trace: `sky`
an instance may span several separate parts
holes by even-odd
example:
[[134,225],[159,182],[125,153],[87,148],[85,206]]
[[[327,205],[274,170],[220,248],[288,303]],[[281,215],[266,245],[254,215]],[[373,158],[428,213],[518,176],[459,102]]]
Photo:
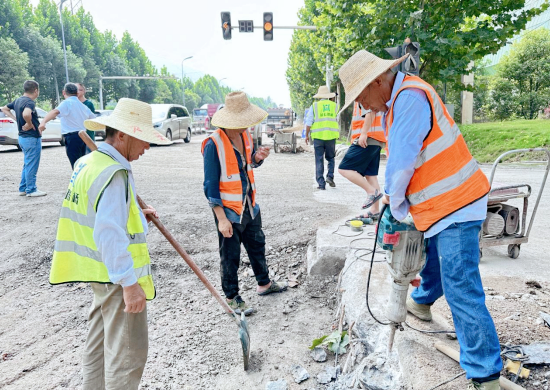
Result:
[[[296,25],[298,21],[297,13],[303,5],[303,0],[179,0],[156,0],[152,1],[136,0],[82,0],[83,8],[92,15],[96,26],[100,31],[111,29],[120,40],[124,31],[128,30],[134,40],[138,42],[158,70],[165,64],[170,72],[181,78],[181,61],[188,56],[194,57],[183,62],[185,75],[195,80],[204,74],[210,74],[218,79],[227,78],[220,83],[236,90],[242,90],[252,96],[265,98],[269,96],[278,104],[290,107],[290,98],[285,75],[288,55],[293,30],[274,30],[273,42],[263,41],[263,29],[255,29],[253,33],[240,33],[234,28],[231,40],[223,40],[220,12],[231,12],[231,24],[238,27],[238,20],[254,20],[255,26],[261,26],[263,21],[263,12],[273,12],[273,23],[274,27]],[[36,5],[39,0],[31,0]],[[65,7],[72,1],[67,0]],[[76,4],[78,0],[72,0]]]

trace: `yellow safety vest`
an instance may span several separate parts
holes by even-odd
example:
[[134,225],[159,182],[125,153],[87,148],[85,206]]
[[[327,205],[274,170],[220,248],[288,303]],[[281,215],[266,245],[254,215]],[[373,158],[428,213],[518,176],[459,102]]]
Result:
[[[94,151],[78,160],[73,173],[61,210],[50,275],[50,284],[57,284],[75,282],[87,282],[110,283],[107,269],[103,262],[103,256],[98,250],[93,237],[97,207],[99,201],[105,189],[117,171],[127,172],[124,167],[108,155],[98,151]],[[130,242],[127,249],[131,254],[134,265],[134,269],[138,282],[143,289],[147,300],[152,300],[156,294],[151,272],[150,258],[143,225],[140,215],[141,211],[137,203],[131,186],[128,181],[127,188],[127,193],[129,197],[129,216],[126,228],[126,233]]]
[[321,100],[316,102],[312,105],[314,118],[314,122],[310,129],[311,139],[330,140],[339,138],[339,131],[338,124],[336,119],[337,115],[336,104],[329,100]]

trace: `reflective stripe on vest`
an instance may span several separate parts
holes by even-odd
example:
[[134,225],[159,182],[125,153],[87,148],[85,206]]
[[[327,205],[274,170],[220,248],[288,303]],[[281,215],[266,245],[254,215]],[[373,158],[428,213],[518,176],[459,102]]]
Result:
[[[371,118],[373,114],[367,113],[364,118],[361,115],[361,111],[359,103],[355,103],[354,108],[351,129],[352,127],[351,138],[352,141],[360,137],[362,128],[366,119],[367,118]],[[373,121],[370,127],[367,131],[367,137],[372,138],[380,142],[386,143],[386,139],[384,134],[384,130],[382,126],[382,121],[383,113],[376,113]]]
[[[241,181],[239,165],[231,142],[223,130],[217,129],[212,135],[204,140],[202,144],[202,153],[204,153],[204,148],[209,139],[212,139],[217,149],[221,169],[220,178],[220,196],[222,200],[223,206],[235,211],[238,215],[242,215],[244,211],[244,203],[247,199],[243,199],[243,190]],[[245,150],[246,168],[252,192],[252,205],[255,206],[255,201],[256,189],[253,171],[251,164],[252,163],[253,141],[249,131],[247,129],[242,135],[243,143]]]
[[336,104],[329,100],[322,100],[316,102],[312,105],[314,120],[310,130],[311,138],[313,139],[328,140],[337,139],[339,136],[339,130],[337,120],[337,115]]
[[[85,156],[78,161],[74,171],[61,209],[50,275],[50,284],[56,284],[74,282],[87,282],[110,283],[107,269],[103,262],[103,257],[96,246],[93,236],[96,215],[97,205],[106,187],[118,171],[123,171],[127,174],[123,166],[106,154],[96,151]],[[129,217],[126,226],[126,233],[129,241],[128,250],[132,257],[135,275],[148,300],[154,299],[156,293],[152,277],[150,259],[143,224],[140,216],[141,212],[136,202],[130,183],[127,188]]]
[[[387,117],[388,141],[393,121],[393,110],[395,101],[400,92],[408,88],[415,88],[424,91],[430,104],[432,113],[432,127],[423,144],[415,165],[415,170],[407,188],[406,195],[410,205],[410,212],[413,217],[416,227],[421,231],[425,231],[442,219],[460,209],[484,197],[489,191],[489,182],[470,153],[459,129],[432,86],[416,76],[406,76],[391,105]],[[388,148],[391,153],[391,144],[388,142]]]

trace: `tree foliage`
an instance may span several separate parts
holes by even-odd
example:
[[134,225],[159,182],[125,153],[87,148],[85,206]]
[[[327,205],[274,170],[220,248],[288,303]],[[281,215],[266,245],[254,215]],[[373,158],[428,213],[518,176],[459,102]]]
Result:
[[510,38],[521,31],[529,20],[547,8],[547,3],[540,8],[524,9],[526,0],[478,0],[466,1],[454,0],[440,1],[413,0],[398,3],[381,0],[362,0],[358,1],[342,0],[306,0],[300,15],[300,24],[317,25],[318,31],[295,31],[289,55],[287,77],[293,103],[301,107],[310,97],[323,75],[327,55],[331,56],[331,63],[336,70],[357,50],[366,49],[383,58],[390,58],[383,48],[399,45],[408,37],[421,44],[421,61],[420,76],[432,84],[450,83],[459,88],[460,75],[468,73],[468,64],[496,51]]
[[[195,83],[189,78],[182,80],[169,73],[165,66],[159,70],[154,66],[139,43],[133,39],[127,30],[119,40],[110,30],[100,32],[95,25],[92,16],[81,7],[73,15],[66,6],[62,11],[63,24],[67,51],[68,72],[70,81],[83,82],[91,91],[86,96],[97,101],[99,97],[99,77],[104,76],[162,76],[163,80],[103,80],[103,97],[105,102],[116,101],[122,97],[130,97],[147,102],[182,103],[182,92],[185,88],[185,100],[189,109],[211,102],[223,102],[226,94],[230,92],[229,88],[220,86],[215,77],[208,75],[204,76]],[[30,77],[40,83],[41,93],[39,104],[47,103],[53,107],[58,103],[58,97],[66,80],[59,8],[54,0],[40,0],[34,8],[28,0],[0,0],[0,44],[7,50],[0,54],[0,101],[22,92],[22,80]],[[268,99],[258,98],[261,107],[275,104]],[[13,83],[9,87],[1,80],[9,80]],[[24,64],[23,54],[28,57]],[[16,66],[8,66],[9,63],[19,64]]]

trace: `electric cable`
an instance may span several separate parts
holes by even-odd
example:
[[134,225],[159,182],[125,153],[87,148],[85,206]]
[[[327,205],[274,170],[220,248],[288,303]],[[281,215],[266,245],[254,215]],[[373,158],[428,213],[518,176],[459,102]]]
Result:
[[432,387],[428,390],[434,390],[457,379],[466,373],[467,372],[463,371],[462,372],[447,380],[438,384],[433,387]]

